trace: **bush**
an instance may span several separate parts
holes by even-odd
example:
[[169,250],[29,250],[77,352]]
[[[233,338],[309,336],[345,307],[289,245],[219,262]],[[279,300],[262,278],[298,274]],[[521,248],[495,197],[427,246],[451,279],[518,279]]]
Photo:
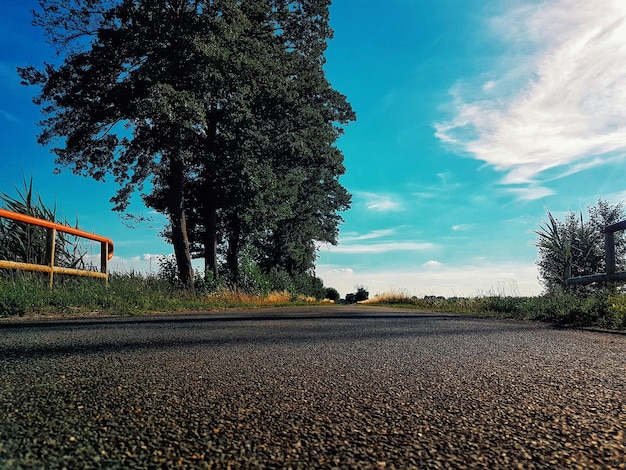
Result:
[[318,300],[320,300],[324,298],[326,294],[326,290],[321,279],[309,273],[301,273],[293,276],[293,280],[295,293],[308,297],[312,297]]
[[469,298],[448,298],[427,296],[422,299],[395,294],[378,295],[368,302],[425,310],[484,315],[494,314],[505,317],[542,321],[560,325],[583,326],[595,326],[614,329],[626,329],[626,295],[609,288],[604,287],[589,295],[583,295],[572,292],[564,292],[534,297],[492,296]]
[[369,296],[369,293],[364,286],[357,286],[357,291],[355,295],[355,300],[358,302],[368,300]]
[[330,287],[326,288],[326,292],[325,299],[331,300],[337,303],[340,299],[340,295],[338,291],[334,288]]
[[626,296],[623,294],[616,294],[609,296],[608,301],[609,305],[606,317],[603,319],[602,326],[611,328],[626,329]]

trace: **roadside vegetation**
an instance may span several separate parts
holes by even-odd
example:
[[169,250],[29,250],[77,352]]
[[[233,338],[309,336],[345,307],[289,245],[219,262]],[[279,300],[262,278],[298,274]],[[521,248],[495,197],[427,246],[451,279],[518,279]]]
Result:
[[144,275],[135,273],[117,274],[110,275],[108,286],[104,281],[95,279],[58,276],[52,289],[48,288],[47,277],[35,273],[15,272],[0,273],[0,317],[39,316],[132,315],[149,313],[195,311],[199,310],[206,311],[231,308],[254,308],[280,306],[293,306],[311,304],[321,299],[287,290],[270,290],[267,280],[262,280],[268,289],[259,286],[257,290],[234,290],[224,286],[206,285],[200,284],[194,292],[174,286],[161,274]]
[[[0,271],[0,318],[30,315],[75,315],[98,314],[125,315],[148,313],[295,305],[341,301],[339,293],[333,287],[324,287],[323,282],[309,271],[295,274],[279,268],[264,269],[244,250],[240,256],[237,278],[224,276],[215,278],[210,271],[196,272],[194,289],[189,289],[181,279],[175,257],[161,259],[158,272],[147,275],[133,272],[111,274],[108,283],[96,279],[56,276],[52,290],[48,288],[48,276],[28,272]],[[565,223],[558,222],[548,211],[548,220],[538,226],[539,272],[546,288],[544,295],[536,297],[524,297],[505,295],[478,295],[472,298],[416,297],[401,292],[378,295],[371,299],[365,286],[355,286],[356,293],[347,294],[344,302],[394,306],[428,311],[457,313],[473,315],[492,315],[549,322],[562,325],[593,326],[612,329],[626,329],[626,296],[618,285],[593,285],[570,287],[565,286],[565,276],[593,274],[604,270],[601,227],[624,218],[622,206],[599,201],[598,206],[590,209],[590,221],[586,223],[582,215],[568,213]],[[24,224],[0,219],[0,259],[11,259],[15,261],[41,263],[45,257],[46,233],[32,229]],[[34,193],[32,180],[24,180],[22,189],[15,188],[16,196],[0,193],[0,200],[7,209],[50,220],[56,220],[55,209],[46,206],[39,195]],[[58,241],[58,254],[66,265],[85,267],[85,251],[82,245],[63,239]],[[616,239],[616,251],[623,255],[626,242],[621,234]],[[621,261],[617,269],[624,269]]]
[[[541,221],[534,232],[537,236],[538,260],[539,278],[545,289],[542,296],[526,297],[503,295],[480,295],[473,298],[448,298],[429,296],[423,298],[411,297],[403,293],[389,293],[375,296],[368,304],[388,305],[432,311],[449,312],[482,315],[495,315],[523,319],[543,321],[561,325],[590,326],[612,329],[626,329],[626,291],[620,283],[593,283],[582,285],[568,285],[567,278],[594,275],[606,272],[604,228],[626,218],[622,203],[613,204],[600,199],[596,205],[587,207],[587,221],[582,212],[567,211],[562,222],[547,211],[547,220]],[[614,237],[616,258],[616,271],[626,271],[626,239],[623,232],[616,232]]]
[[[0,317],[31,315],[63,315],[110,314],[117,315],[230,308],[258,307],[305,304],[321,300],[328,296],[328,289],[324,287],[322,281],[310,272],[292,273],[276,268],[265,271],[249,256],[241,256],[237,279],[224,276],[216,279],[211,272],[193,274],[197,282],[191,291],[179,278],[175,257],[162,258],[157,273],[147,274],[134,273],[111,273],[108,284],[99,279],[55,275],[53,288],[49,290],[49,279],[47,275],[31,272],[0,270]],[[44,264],[46,256],[47,231],[19,222],[0,218],[0,259],[25,263]],[[23,181],[23,186],[14,188],[15,196],[0,192],[0,207],[39,218],[70,225],[67,221],[58,219],[55,208],[45,204],[41,196],[34,191],[32,179]],[[57,232],[55,265],[85,269],[97,268],[88,264],[87,248],[80,241]]]
[[435,312],[442,312],[484,316],[484,315],[547,322],[558,325],[569,326],[594,326],[600,328],[626,330],[626,295],[608,288],[583,296],[568,292],[531,297],[521,297],[494,295],[480,296],[469,298],[449,298],[429,296],[420,298],[400,293],[390,293],[378,295],[364,303],[368,305],[389,306]]

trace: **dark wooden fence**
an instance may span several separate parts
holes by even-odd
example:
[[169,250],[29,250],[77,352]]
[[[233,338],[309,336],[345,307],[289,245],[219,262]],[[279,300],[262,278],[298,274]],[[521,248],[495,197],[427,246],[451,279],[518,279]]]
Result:
[[615,232],[621,231],[626,229],[626,220],[608,226],[604,228],[605,242],[605,255],[606,273],[597,274],[577,277],[568,277],[565,281],[566,286],[575,285],[585,285],[598,282],[605,282],[626,281],[626,272],[615,272],[616,267],[615,250]]

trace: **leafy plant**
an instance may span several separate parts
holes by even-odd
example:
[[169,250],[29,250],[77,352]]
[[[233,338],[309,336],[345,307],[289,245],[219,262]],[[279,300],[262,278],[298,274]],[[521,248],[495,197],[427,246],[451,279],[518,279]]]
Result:
[[355,295],[355,300],[358,302],[368,300],[369,296],[369,292],[367,291],[366,287],[362,286],[355,286],[357,287],[357,291]]
[[331,300],[337,303],[340,299],[340,295],[338,291],[334,288],[330,287],[326,288],[326,292],[325,299]]
[[[4,218],[0,218],[0,259],[35,264],[47,264],[48,230],[44,228]],[[41,219],[70,225],[66,220],[57,222],[56,213],[56,206],[48,207],[43,201],[39,194],[35,194],[33,188],[33,181],[32,177],[27,181],[24,177],[22,189],[15,187],[16,197],[5,193],[0,193],[0,203],[7,210]],[[57,231],[55,242],[55,265],[64,267],[84,269],[86,252],[83,248],[81,241],[69,236],[62,232]],[[74,227],[79,227],[77,219]]]
[[[606,226],[624,218],[624,212],[621,204],[612,205],[605,201],[599,200],[596,206],[588,208],[589,220],[585,221],[581,212],[577,214],[571,211],[566,214],[564,221],[557,221],[551,213],[547,210],[547,219],[539,224],[538,229],[534,231],[537,236],[538,259],[537,263],[541,279],[548,293],[554,294],[563,291],[567,278],[603,273],[606,269],[604,258],[604,237],[602,231]],[[615,238],[616,252],[619,260],[618,269],[622,269],[624,265],[623,256],[626,252],[626,241],[622,233],[618,233]],[[597,286],[577,287],[577,292],[586,293],[591,293],[597,290]]]

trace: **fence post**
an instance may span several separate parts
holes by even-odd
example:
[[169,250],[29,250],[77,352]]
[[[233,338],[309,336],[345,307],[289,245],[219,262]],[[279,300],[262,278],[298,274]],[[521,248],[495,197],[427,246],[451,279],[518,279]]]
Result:
[[107,287],[108,285],[108,243],[106,242],[101,242],[101,272],[107,275],[106,279]]
[[47,235],[47,263],[50,268],[49,277],[49,289],[51,290],[53,286],[53,282],[55,261],[56,235],[56,228],[49,228]]
[[614,232],[610,231],[605,233],[605,257],[606,271],[607,281],[611,281],[613,276],[615,273],[615,251],[614,236]]

